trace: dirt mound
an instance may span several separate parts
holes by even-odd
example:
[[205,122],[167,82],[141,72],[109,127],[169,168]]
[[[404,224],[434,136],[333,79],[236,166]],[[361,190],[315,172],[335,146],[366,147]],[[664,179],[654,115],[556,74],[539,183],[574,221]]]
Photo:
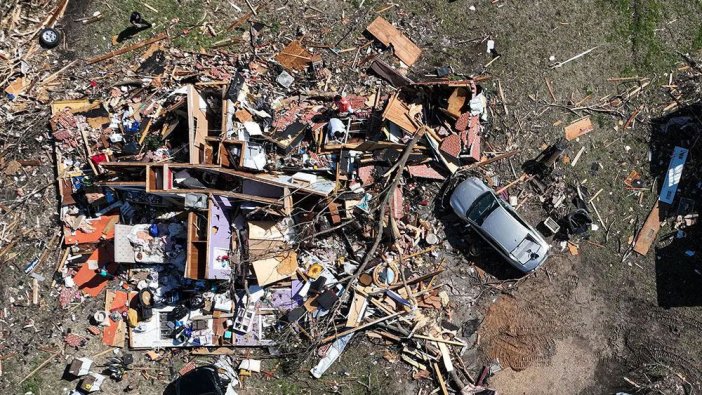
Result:
[[559,325],[542,310],[528,306],[523,306],[519,300],[509,297],[503,297],[490,307],[479,330],[483,354],[494,360],[498,360],[503,367],[509,367],[516,371],[522,370],[535,363],[546,363],[555,352],[554,331]]

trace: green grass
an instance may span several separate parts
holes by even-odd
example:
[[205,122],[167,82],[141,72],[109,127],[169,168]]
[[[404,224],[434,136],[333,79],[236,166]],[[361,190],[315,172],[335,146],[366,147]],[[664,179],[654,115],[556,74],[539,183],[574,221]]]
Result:
[[698,51],[702,49],[702,25],[700,25],[697,30],[692,42],[692,50],[694,51]]
[[613,29],[614,34],[618,35],[630,43],[633,60],[633,66],[638,73],[649,73],[661,71],[670,65],[675,59],[673,50],[666,47],[661,39],[659,30],[665,21],[664,3],[660,0],[600,0],[600,5],[611,9],[618,13],[619,17]]
[[634,2],[633,16],[631,27],[631,36],[634,58],[638,65],[644,69],[656,69],[659,64],[666,58],[663,45],[661,41],[657,36],[656,29],[661,21],[663,15],[661,5],[658,0],[640,0]]
[[22,383],[21,388],[21,393],[26,393],[30,392],[35,395],[39,394],[42,382],[40,376],[35,375]]
[[[95,11],[99,11],[104,15],[102,19],[85,27],[89,36],[93,36],[95,40],[81,40],[83,48],[86,52],[98,53],[105,52],[103,43],[109,43],[113,37],[129,26],[129,17],[133,11],[139,11],[145,19],[153,24],[153,28],[139,33],[125,43],[127,44],[142,40],[168,29],[171,35],[173,45],[186,50],[197,50],[210,47],[216,42],[230,37],[239,38],[243,32],[239,31],[226,32],[226,28],[235,20],[244,15],[249,10],[242,6],[242,12],[238,12],[225,0],[213,0],[207,3],[199,0],[149,0],[145,2],[138,0],[123,0],[118,2],[95,2],[85,10],[86,17]],[[204,23],[209,23],[218,35],[212,36],[208,30],[202,27]],[[158,11],[157,13],[142,4],[146,3]],[[243,29],[248,28],[248,24],[243,24]],[[124,57],[135,56],[128,54]],[[124,45],[119,43],[117,47]]]

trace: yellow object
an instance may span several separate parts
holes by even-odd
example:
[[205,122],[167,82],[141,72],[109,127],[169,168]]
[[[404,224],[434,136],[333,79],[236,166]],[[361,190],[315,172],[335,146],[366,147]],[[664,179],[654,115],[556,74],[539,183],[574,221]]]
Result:
[[136,310],[131,308],[128,310],[127,319],[127,324],[132,328],[136,327],[138,324],[138,315]]
[[313,279],[317,279],[321,274],[324,269],[323,266],[317,263],[314,263],[308,268],[307,273],[308,276]]

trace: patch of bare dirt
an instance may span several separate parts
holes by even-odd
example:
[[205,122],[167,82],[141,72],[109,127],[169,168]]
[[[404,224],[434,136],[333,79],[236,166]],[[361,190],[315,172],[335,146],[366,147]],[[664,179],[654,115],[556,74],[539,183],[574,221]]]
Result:
[[[581,392],[590,386],[591,381],[595,378],[598,358],[588,343],[573,337],[555,341],[554,354],[547,364],[532,365],[519,372],[508,370],[498,373],[492,383],[506,394],[523,394],[532,393],[529,389],[540,389],[542,393],[564,393],[573,394]],[[575,357],[577,357],[577,363],[573,363]],[[529,387],[525,387],[525,383],[529,383]]]
[[544,364],[555,354],[555,343],[554,339],[557,333],[554,329],[559,326],[552,315],[544,309],[534,306],[527,306],[522,300],[511,297],[502,297],[489,308],[479,332],[483,346],[487,355],[496,360],[504,367],[508,367],[516,371],[521,371],[533,364]]

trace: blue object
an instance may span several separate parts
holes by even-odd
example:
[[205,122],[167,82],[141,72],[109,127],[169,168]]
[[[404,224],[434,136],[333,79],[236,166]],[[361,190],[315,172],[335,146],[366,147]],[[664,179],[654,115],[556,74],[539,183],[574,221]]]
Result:
[[154,237],[158,237],[159,233],[157,224],[151,224],[149,228],[149,232],[150,236]]
[[108,204],[111,204],[116,201],[116,197],[114,193],[111,189],[105,188],[103,188],[103,192],[105,196],[105,198]]
[[73,191],[76,192],[83,188],[84,182],[84,176],[76,176],[71,178],[72,181]]
[[39,260],[40,259],[36,258],[30,262],[26,265],[24,271],[26,272],[24,273],[29,273],[35,269],[38,264]]
[[125,132],[130,133],[136,133],[139,131],[140,127],[140,122],[136,121],[131,121],[125,128]]

